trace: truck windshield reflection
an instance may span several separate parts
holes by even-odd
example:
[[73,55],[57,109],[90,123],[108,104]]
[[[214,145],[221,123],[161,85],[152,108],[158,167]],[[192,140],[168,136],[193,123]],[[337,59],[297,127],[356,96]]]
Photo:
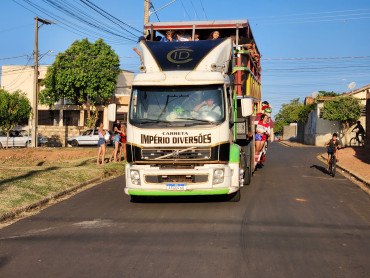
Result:
[[130,104],[130,123],[137,126],[148,125],[145,127],[150,127],[153,123],[168,126],[215,125],[225,121],[224,102],[224,95],[222,86],[217,85],[207,86],[201,86],[197,87],[193,86],[171,87],[137,87],[133,89]]

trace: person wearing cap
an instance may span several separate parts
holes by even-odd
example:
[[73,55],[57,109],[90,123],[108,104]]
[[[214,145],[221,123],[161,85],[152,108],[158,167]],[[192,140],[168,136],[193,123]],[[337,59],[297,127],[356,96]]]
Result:
[[163,37],[161,40],[161,42],[173,42],[177,41],[177,40],[173,38],[174,31],[170,30],[166,31],[166,37]]

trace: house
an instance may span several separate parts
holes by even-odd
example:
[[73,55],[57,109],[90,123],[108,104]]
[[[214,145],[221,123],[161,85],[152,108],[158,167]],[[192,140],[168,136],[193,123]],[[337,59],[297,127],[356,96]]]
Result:
[[[38,105],[38,131],[39,135],[45,136],[51,139],[50,142],[55,146],[66,146],[66,142],[67,138],[80,134],[82,130],[86,129],[85,124],[87,117],[86,107],[75,105],[66,100],[61,100],[50,109],[44,105]],[[2,65],[1,88],[7,91],[12,92],[19,90],[26,93],[31,104],[34,98],[33,88],[34,88],[34,66]],[[116,91],[111,102],[116,104],[116,119],[126,122],[127,120],[128,105],[132,81],[134,76],[133,72],[122,70],[117,79]],[[111,128],[113,123],[108,120],[108,111],[107,106],[101,106],[98,119],[102,120],[106,128]],[[45,77],[47,70],[50,66],[39,66],[38,92],[40,89],[40,83]],[[23,127],[31,131],[31,121],[29,121],[28,127]]]
[[[317,104],[317,109],[313,111],[309,114],[307,122],[304,124],[299,122],[298,131],[298,137],[302,143],[311,145],[322,146],[331,138],[333,133],[338,133],[340,140],[344,143],[345,135],[343,132],[342,127],[340,121],[331,121],[323,119],[323,113],[324,101],[334,97],[322,97],[316,100]],[[361,117],[359,120],[366,130],[370,130],[366,125],[366,98],[370,91],[370,84],[358,89],[342,95],[343,96],[352,96],[356,98],[360,99],[361,103],[364,107],[362,111]],[[347,135],[348,140],[354,136],[355,136],[355,132],[351,132],[355,125],[351,126]],[[304,105],[308,105],[314,101],[314,99],[310,97],[306,97]]]

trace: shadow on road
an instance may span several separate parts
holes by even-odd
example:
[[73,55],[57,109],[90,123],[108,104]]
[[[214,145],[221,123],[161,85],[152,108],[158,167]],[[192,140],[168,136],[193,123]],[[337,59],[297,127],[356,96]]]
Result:
[[223,202],[228,202],[231,196],[227,195],[214,195],[212,196],[142,196],[142,198],[137,199],[133,201],[133,200],[130,202],[137,203],[202,203]]
[[325,167],[320,166],[316,165],[311,165],[310,168],[314,168],[324,173],[325,174],[327,174],[328,173]]

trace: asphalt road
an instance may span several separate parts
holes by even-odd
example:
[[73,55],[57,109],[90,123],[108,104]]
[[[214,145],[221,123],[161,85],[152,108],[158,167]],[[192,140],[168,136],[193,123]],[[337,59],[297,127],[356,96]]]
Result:
[[39,213],[0,230],[0,277],[199,277],[272,277],[276,278],[299,277],[370,277],[370,197],[355,185],[339,174],[334,179],[323,172],[324,165],[315,156],[324,149],[286,147],[275,142],[270,148],[265,166],[255,173],[251,185],[242,189],[242,200],[238,203],[226,202],[217,198],[169,198],[151,199],[146,203],[131,203],[128,196],[123,194],[123,177],[111,180],[46,209]]

